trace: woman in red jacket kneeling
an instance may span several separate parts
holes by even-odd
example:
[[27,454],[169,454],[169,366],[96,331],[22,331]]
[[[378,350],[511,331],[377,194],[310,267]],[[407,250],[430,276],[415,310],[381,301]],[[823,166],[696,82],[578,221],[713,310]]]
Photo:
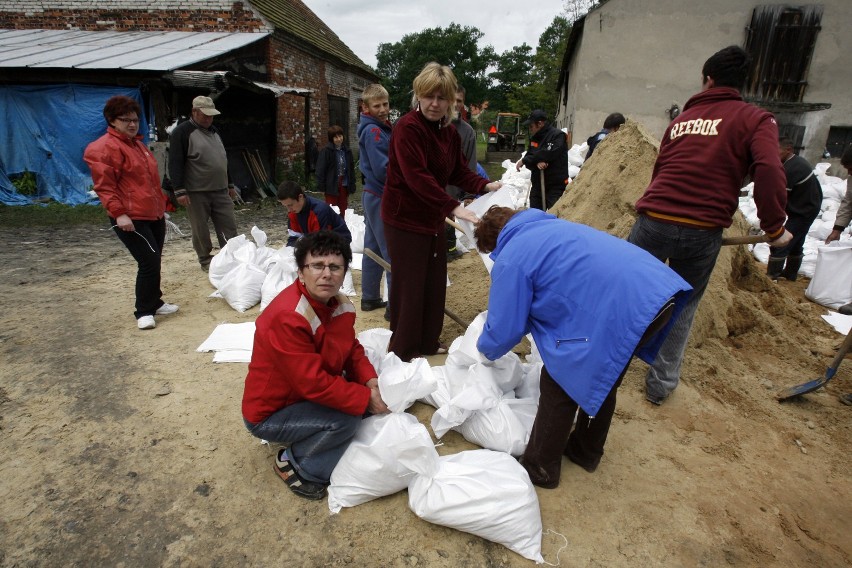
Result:
[[389,411],[379,393],[376,372],[355,335],[355,308],[346,295],[338,293],[352,256],[350,246],[339,234],[324,230],[303,236],[295,245],[295,257],[299,270],[298,280],[281,292],[266,308],[256,322],[252,359],[245,382],[242,411],[246,426],[254,436],[286,446],[277,452],[273,468],[295,494],[310,499],[322,499],[333,469],[348,446],[364,414],[377,414]]

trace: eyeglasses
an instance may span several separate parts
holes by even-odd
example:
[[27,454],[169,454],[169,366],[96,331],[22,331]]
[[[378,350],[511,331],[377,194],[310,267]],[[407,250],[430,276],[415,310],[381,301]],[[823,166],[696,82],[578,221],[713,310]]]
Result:
[[340,265],[336,264],[326,264],[319,262],[316,262],[302,265],[303,268],[308,268],[314,273],[318,275],[323,273],[323,272],[327,267],[332,274],[338,274],[342,271],[344,267]]
[[141,119],[137,118],[131,119],[129,118],[117,117],[116,120],[120,121],[127,124],[134,123],[139,124]]

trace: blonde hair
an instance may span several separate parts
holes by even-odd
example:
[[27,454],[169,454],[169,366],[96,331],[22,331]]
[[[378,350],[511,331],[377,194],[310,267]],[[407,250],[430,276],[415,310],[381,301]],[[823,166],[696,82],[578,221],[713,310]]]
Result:
[[429,95],[437,91],[450,102],[447,113],[447,120],[452,120],[456,117],[455,98],[458,87],[458,83],[450,67],[434,62],[430,62],[425,65],[413,82],[413,92],[416,99]]
[[363,104],[368,105],[372,101],[378,99],[389,99],[389,95],[388,92],[381,84],[373,83],[364,88],[361,99]]

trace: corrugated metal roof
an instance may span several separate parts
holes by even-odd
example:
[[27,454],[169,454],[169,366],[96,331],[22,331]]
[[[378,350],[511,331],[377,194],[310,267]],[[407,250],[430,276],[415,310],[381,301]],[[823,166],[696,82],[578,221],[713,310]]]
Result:
[[173,71],[162,76],[176,87],[191,87],[195,88],[202,87],[207,88],[212,92],[225,90],[230,83],[241,84],[250,84],[272,93],[276,98],[285,94],[308,95],[314,92],[310,89],[249,80],[230,72],[222,71]]
[[104,69],[115,69],[165,71],[173,70],[215,57],[265,38],[270,32],[246,33],[216,32],[138,31],[116,32],[112,31],[39,30],[0,30],[0,67]]

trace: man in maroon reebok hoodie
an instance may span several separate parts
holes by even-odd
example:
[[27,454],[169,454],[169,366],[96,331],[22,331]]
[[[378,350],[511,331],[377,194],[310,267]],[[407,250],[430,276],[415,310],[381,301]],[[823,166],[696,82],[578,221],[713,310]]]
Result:
[[683,111],[664,132],[650,184],[635,206],[639,215],[627,240],[664,261],[693,287],[693,295],[679,316],[646,377],[646,399],[656,405],[660,405],[678,384],[681,364],[695,312],[708,283],[721,246],[722,230],[730,226],[738,205],[739,193],[747,174],[754,182],[754,196],[761,228],[769,236],[771,246],[783,248],[793,237],[785,230],[786,180],[784,171],[778,159],[778,127],[772,114],[743,101],[741,94],[748,74],[749,60],[747,53],[737,46],[729,46],[716,53],[705,62],[702,71],[702,90],[690,98]]

